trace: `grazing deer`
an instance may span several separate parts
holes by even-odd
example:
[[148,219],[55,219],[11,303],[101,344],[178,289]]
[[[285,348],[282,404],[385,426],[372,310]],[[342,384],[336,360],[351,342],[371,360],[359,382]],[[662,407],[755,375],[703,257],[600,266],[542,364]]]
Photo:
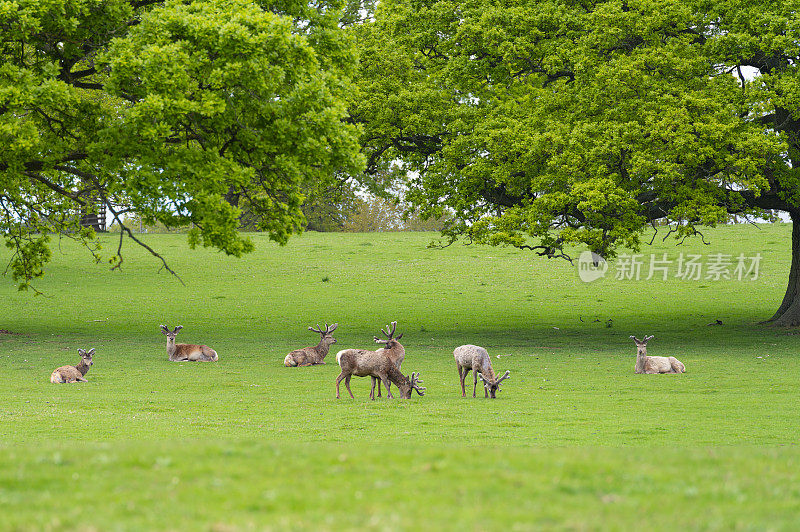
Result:
[[285,357],[284,364],[287,367],[307,366],[311,365],[324,364],[324,358],[328,353],[331,345],[336,343],[336,339],[331,335],[338,326],[337,322],[330,326],[326,323],[326,327],[324,331],[317,325],[316,330],[312,327],[308,327],[309,330],[320,334],[321,338],[318,345],[292,351]]
[[[395,321],[386,327],[386,330],[381,329],[381,332],[387,337],[387,341],[374,336],[375,342],[385,344],[385,347],[376,351],[382,353],[392,361],[399,370],[405,357],[405,349],[399,342],[403,335],[402,333],[394,339],[397,322]],[[377,377],[371,377],[373,390],[377,382]],[[378,397],[381,397],[381,389],[378,385]],[[391,387],[388,385],[387,390]]]
[[165,325],[160,326],[162,332],[167,338],[166,350],[170,361],[217,361],[218,357],[217,353],[207,345],[185,344],[175,344],[175,338],[178,333],[183,327],[179,325],[172,331]]
[[[419,379],[419,373],[412,372],[410,378],[403,375],[399,368],[398,358],[401,363],[405,353],[402,347],[393,336],[397,324],[393,321],[391,331],[387,326],[387,331],[382,331],[390,339],[384,340],[374,337],[377,343],[384,343],[388,346],[375,351],[360,349],[349,349],[338,352],[336,358],[342,373],[336,378],[336,397],[340,398],[340,383],[344,378],[346,387],[352,398],[354,397],[350,388],[350,379],[352,375],[372,377],[372,385],[370,393],[370,399],[375,400],[375,387],[377,382],[379,392],[381,380],[387,390],[387,397],[393,398],[390,389],[390,382],[398,386],[402,398],[410,399],[412,390],[416,390],[419,395],[423,396],[426,388],[418,386],[423,382]],[[400,352],[395,350],[398,345],[402,352],[402,357]]]
[[496,393],[500,388],[501,383],[510,376],[510,371],[507,370],[503,376],[498,379],[493,370],[488,352],[484,348],[473,345],[464,345],[457,347],[454,351],[454,357],[458,368],[462,392],[462,397],[466,397],[465,386],[465,380],[470,370],[474,372],[474,378],[473,397],[476,397],[476,391],[478,376],[484,384],[485,393],[485,397],[496,398]]
[[646,345],[648,341],[655,337],[651,335],[644,338],[644,340],[639,340],[634,336],[629,337],[634,340],[637,347],[637,357],[635,367],[635,373],[642,374],[685,373],[685,365],[674,357],[650,356],[646,355]]
[[50,379],[51,383],[60,383],[89,382],[84,378],[93,362],[92,358],[95,351],[94,347],[87,351],[78,348],[78,352],[81,357],[80,363],[76,366],[65,365],[54,370]]

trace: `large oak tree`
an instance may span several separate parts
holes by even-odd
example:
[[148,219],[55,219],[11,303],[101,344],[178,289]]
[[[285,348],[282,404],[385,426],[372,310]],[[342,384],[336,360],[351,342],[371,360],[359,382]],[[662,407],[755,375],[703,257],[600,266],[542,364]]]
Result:
[[359,92],[352,105],[352,116],[365,125],[363,141],[372,170],[400,158],[411,173],[408,197],[427,214],[456,213],[445,234],[491,244],[508,244],[552,256],[563,255],[565,245],[583,244],[608,258],[618,247],[638,248],[642,232],[653,222],[667,223],[677,237],[695,234],[699,226],[725,222],[731,214],[764,217],[775,211],[787,212],[794,222],[791,270],[786,297],[771,321],[779,325],[800,325],[800,19],[797,0],[466,0],[385,0],[378,5],[375,22],[358,28],[362,57]]
[[[150,223],[158,221],[170,227],[191,225],[190,244],[212,246],[236,257],[253,249],[251,241],[237,231],[240,202],[259,218],[258,227],[280,243],[302,227],[302,192],[329,185],[336,171],[358,172],[362,164],[355,126],[346,123],[346,98],[357,63],[353,40],[338,26],[343,2],[324,0],[11,0],[0,3],[0,231],[12,251],[10,270],[22,289],[41,274],[49,257],[48,234],[60,233],[87,241],[94,232],[79,227],[80,213],[106,208],[117,221],[132,211]],[[123,228],[120,243],[109,259],[116,268],[121,262],[122,237],[138,238]]]

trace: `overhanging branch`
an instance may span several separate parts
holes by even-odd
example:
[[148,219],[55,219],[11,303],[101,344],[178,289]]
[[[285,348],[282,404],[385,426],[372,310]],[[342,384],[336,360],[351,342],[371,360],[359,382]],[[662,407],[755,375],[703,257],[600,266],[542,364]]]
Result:
[[86,206],[86,201],[79,196],[79,193],[69,191],[57,184],[46,179],[38,173],[26,171],[24,174],[31,179],[40,183],[64,197],[68,198],[82,206]]

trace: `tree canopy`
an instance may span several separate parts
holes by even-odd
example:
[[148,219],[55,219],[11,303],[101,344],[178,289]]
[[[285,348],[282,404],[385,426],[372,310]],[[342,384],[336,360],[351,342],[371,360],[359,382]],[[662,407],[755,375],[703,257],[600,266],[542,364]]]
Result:
[[[584,244],[604,257],[613,257],[618,247],[638,248],[643,230],[658,220],[679,238],[695,234],[700,226],[725,222],[731,214],[767,217],[772,210],[786,211],[800,226],[800,20],[797,1],[699,0],[623,0],[601,1],[561,0],[388,0],[379,4],[374,22],[358,29],[361,64],[358,92],[351,105],[352,118],[364,125],[363,143],[372,172],[392,160],[402,160],[410,174],[408,198],[425,213],[435,216],[448,209],[455,214],[445,232],[452,240],[463,235],[475,242],[512,245],[550,256],[564,256],[565,245]],[[800,230],[793,237],[794,258],[786,298],[773,319],[780,325],[800,324]]]
[[[346,102],[357,61],[353,40],[338,26],[342,6],[336,0],[311,2],[296,0],[136,0],[11,0],[0,4],[0,230],[13,252],[9,268],[22,289],[41,274],[49,255],[48,234],[59,233],[86,240],[93,232],[80,227],[77,213],[106,208],[116,220],[133,211],[149,223],[158,221],[170,227],[191,225],[190,245],[213,246],[236,257],[253,249],[251,241],[237,231],[240,201],[246,201],[251,214],[258,215],[258,226],[281,244],[304,223],[301,206],[305,190],[330,185],[335,172],[357,173],[363,164],[357,141],[358,127],[345,122]],[[120,265],[123,237],[137,238],[123,229],[118,249],[109,259],[115,267]]]

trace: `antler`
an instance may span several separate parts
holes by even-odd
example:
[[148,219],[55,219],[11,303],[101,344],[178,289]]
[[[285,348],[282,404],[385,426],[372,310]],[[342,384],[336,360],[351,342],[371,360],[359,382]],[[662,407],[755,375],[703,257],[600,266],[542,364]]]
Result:
[[506,379],[510,377],[510,372],[508,369],[503,376],[499,379],[496,381],[496,385],[498,385],[498,386]]
[[426,387],[421,387],[419,386],[422,382],[419,376],[419,372],[412,372],[410,378],[410,382],[411,388],[417,392],[420,396],[424,396],[424,392],[426,391]]
[[[508,369],[503,376],[500,379],[496,380],[494,384],[498,386],[506,379],[510,377],[510,372]],[[482,381],[485,385],[489,385],[492,383],[490,381],[485,378],[484,378],[483,374],[479,373],[478,376]]]
[[402,332],[397,338],[393,338],[394,332],[395,334],[397,322],[393,321],[390,325],[387,326],[385,331],[382,327],[381,332],[387,337],[387,341],[374,336],[374,338],[376,343],[383,343],[385,344],[392,340],[399,340],[403,336]]
[[654,338],[654,336],[652,335],[648,336],[646,336],[643,341],[645,343],[649,341],[649,340]]
[[338,327],[338,323],[335,323],[331,326],[329,326],[326,321],[326,326],[324,332],[318,324],[316,329],[312,327],[307,327],[310,331],[318,333],[324,336],[331,333]]

